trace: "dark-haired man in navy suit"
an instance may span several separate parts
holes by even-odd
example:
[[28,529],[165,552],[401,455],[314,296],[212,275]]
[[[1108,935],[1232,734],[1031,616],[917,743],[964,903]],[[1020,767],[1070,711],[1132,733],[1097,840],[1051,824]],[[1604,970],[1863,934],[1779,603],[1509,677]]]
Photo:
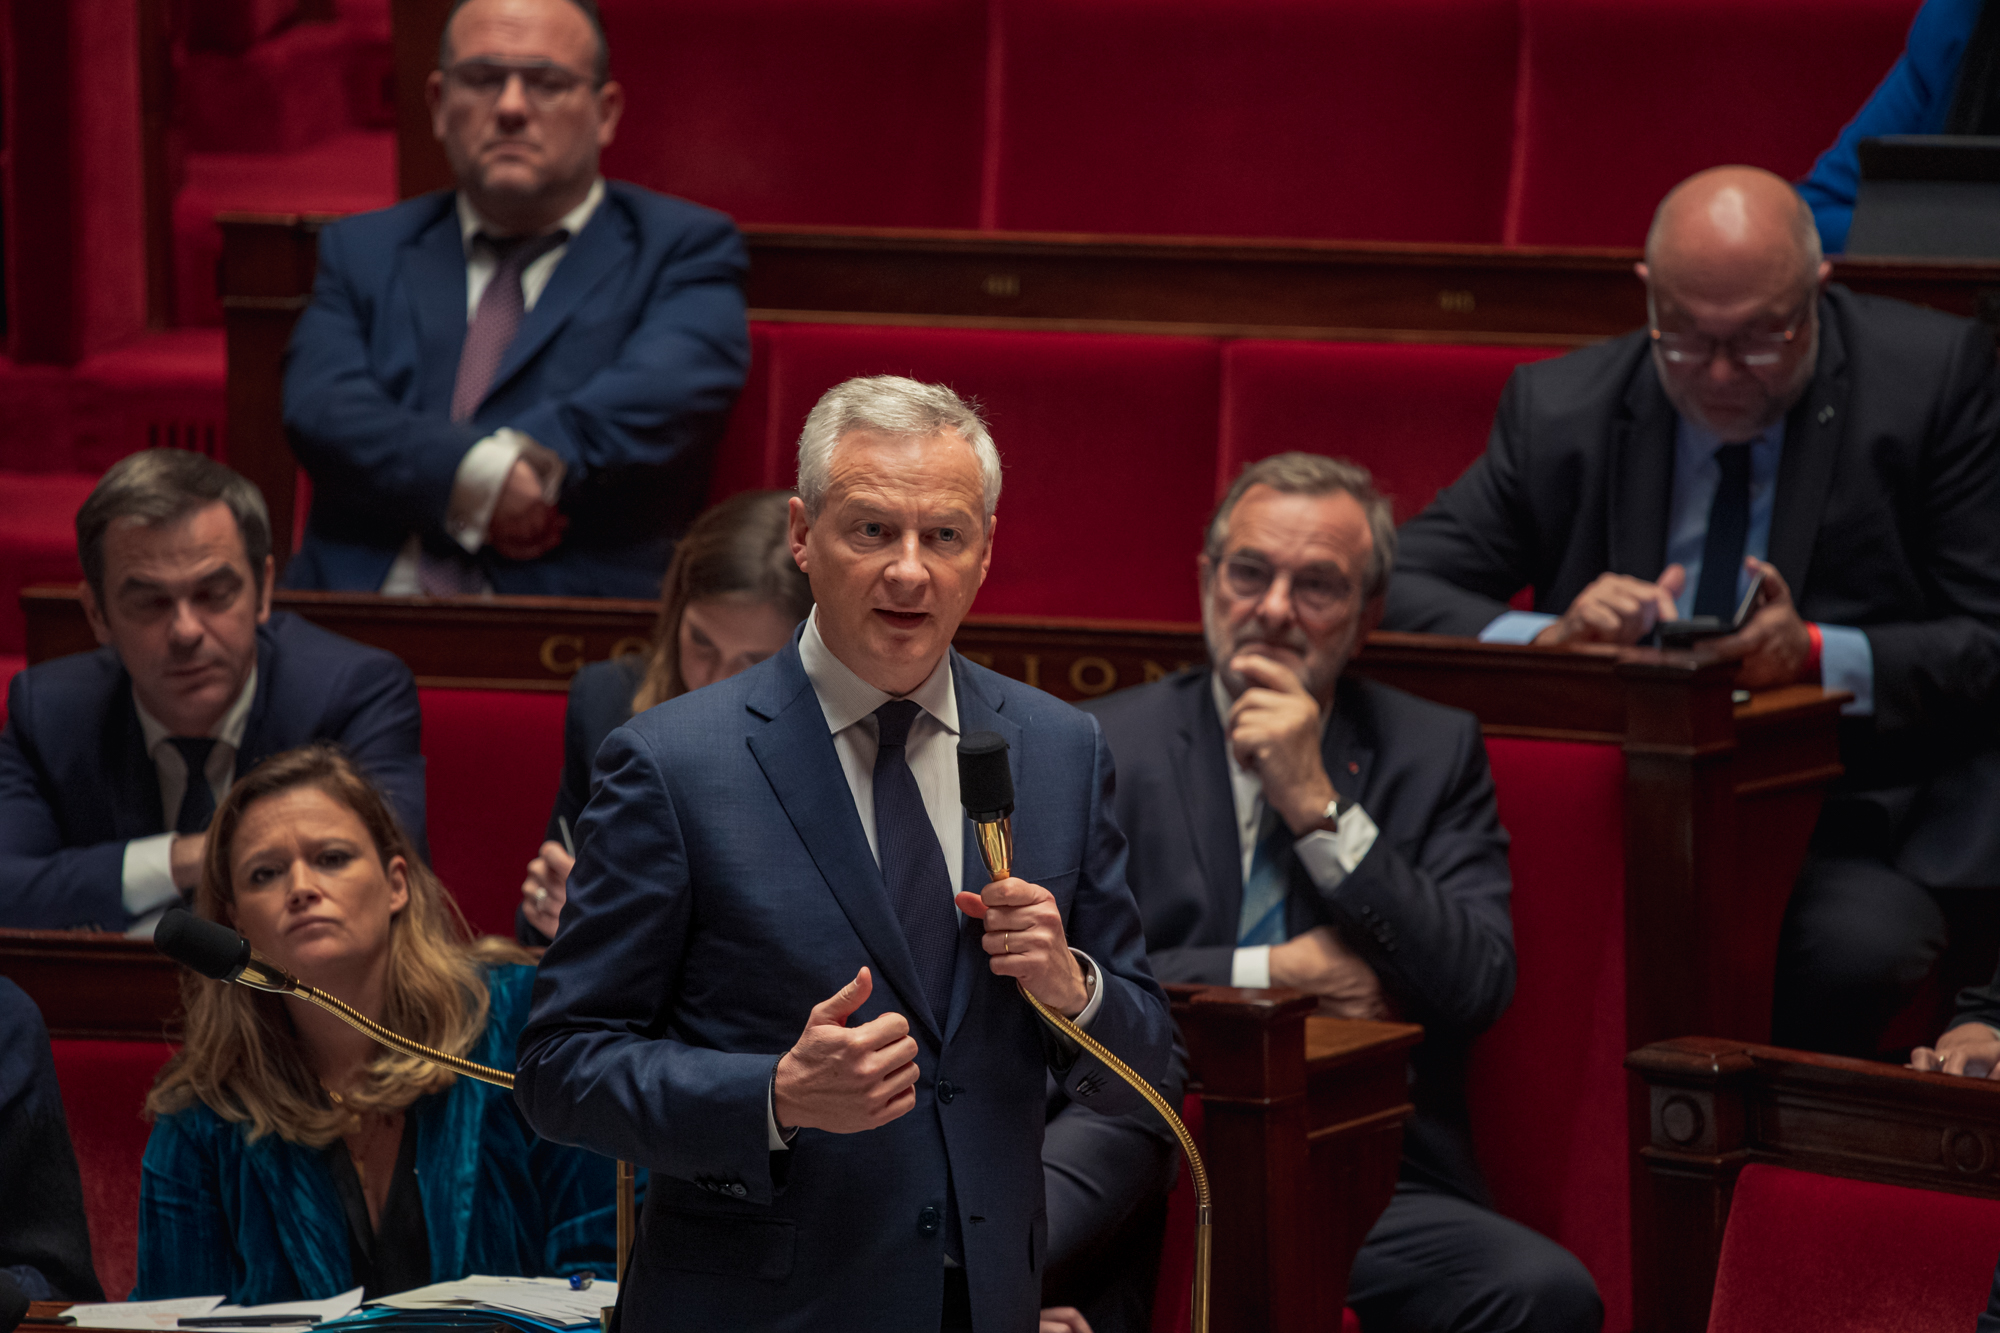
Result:
[[612,141],[623,101],[589,0],[462,0],[452,11],[428,89],[435,131],[453,168],[458,187],[334,224],[320,233],[317,289],[288,350],[284,395],[287,432],[315,490],[305,542],[286,572],[290,586],[442,595],[484,592],[654,597],[676,537],[703,503],[713,446],[748,368],[748,335],[740,283],[747,263],[739,236],[724,215],[598,175],[599,150]]
[[263,758],[314,740],[338,741],[385,791],[420,849],[424,842],[424,762],[419,748],[421,721],[414,679],[396,657],[326,632],[295,616],[271,611],[271,533],[263,498],[245,478],[199,455],[176,449],[130,455],[107,472],[77,515],[85,610],[103,648],[34,665],[13,678],[0,746],[0,925],[18,928],[146,929],[160,909],[180,901],[199,879],[209,817],[235,778]]
[[[1110,815],[1111,760],[1094,721],[1050,696],[969,663],[949,647],[991,558],[1000,464],[983,424],[949,389],[885,376],[836,386],[807,418],[791,520],[793,553],[811,581],[817,607],[787,649],[736,676],[658,705],[612,733],[600,750],[560,929],[539,969],[534,1011],[521,1039],[516,1096],[539,1134],[645,1165],[652,1172],[638,1246],[619,1296],[627,1330],[1035,1329],[1048,1237],[1041,1154],[1045,1079],[1053,1071],[1072,1100],[1115,1116],[1144,1106],[1135,1091],[1043,1028],[1019,988],[1070,1017],[1151,1080],[1165,1075],[1171,1041],[1167,1003],[1147,968],[1138,916],[1125,882],[1126,845]],[[984,730],[1007,740],[1015,787],[1016,877],[989,884],[958,792],[957,739]]]
[[1308,990],[1347,1018],[1400,1017],[1425,1027],[1411,1063],[1413,1104],[1397,1191],[1356,1258],[1348,1297],[1366,1329],[1593,1333],[1603,1309],[1588,1271],[1556,1243],[1494,1212],[1474,1155],[1464,1087],[1471,1045],[1512,999],[1515,977],[1507,848],[1476,718],[1343,672],[1354,647],[1379,618],[1396,546],[1390,509],[1363,468],[1317,455],[1289,452],[1250,464],[1222,501],[1208,531],[1199,568],[1210,665],[1091,702],[1118,765],[1115,817],[1131,841],[1131,876],[1155,973],[1164,981]]

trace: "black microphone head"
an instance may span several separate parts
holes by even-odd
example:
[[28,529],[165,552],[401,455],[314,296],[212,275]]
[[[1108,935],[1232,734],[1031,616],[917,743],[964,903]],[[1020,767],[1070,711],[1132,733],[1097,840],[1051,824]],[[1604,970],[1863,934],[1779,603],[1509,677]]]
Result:
[[990,823],[1010,815],[1014,809],[1014,789],[1008,759],[1008,745],[1004,738],[994,732],[980,731],[963,735],[958,747],[961,799],[968,814],[975,822]]
[[167,911],[158,922],[153,939],[157,949],[174,960],[209,978],[225,981],[235,980],[251,958],[251,946],[247,940],[226,926],[200,918],[184,908],[176,907]]

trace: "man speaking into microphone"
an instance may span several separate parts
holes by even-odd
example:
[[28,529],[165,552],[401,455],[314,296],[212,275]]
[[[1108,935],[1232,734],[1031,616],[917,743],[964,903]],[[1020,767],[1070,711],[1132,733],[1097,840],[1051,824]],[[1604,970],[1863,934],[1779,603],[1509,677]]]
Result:
[[[620,1306],[625,1329],[1034,1330],[1047,1235],[1040,1151],[1048,1070],[1073,1100],[1112,1115],[1142,1108],[1141,1098],[1096,1061],[1048,1033],[1017,989],[1072,1018],[1149,1079],[1165,1075],[1170,1043],[1169,1009],[1148,969],[1137,911],[1125,882],[1126,845],[1110,815],[1111,761],[1095,721],[1047,695],[969,663],[949,648],[991,562],[1001,463],[982,421],[950,389],[884,376],[836,385],[814,408],[802,433],[790,538],[817,607],[783,652],[732,679],[660,704],[613,733],[601,749],[560,929],[542,964],[531,1018],[521,1037],[517,1098],[539,1134],[649,1167],[652,1179]],[[1015,785],[1016,877],[989,884],[959,798],[956,743],[981,730],[1008,741]]]

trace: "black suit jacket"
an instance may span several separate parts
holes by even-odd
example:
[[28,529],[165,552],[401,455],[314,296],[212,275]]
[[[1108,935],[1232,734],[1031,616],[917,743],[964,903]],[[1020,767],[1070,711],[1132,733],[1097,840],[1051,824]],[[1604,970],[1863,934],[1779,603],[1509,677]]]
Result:
[[[16,675],[10,687],[8,725],[0,737],[0,923],[17,928],[93,927],[122,931],[130,921],[121,900],[124,843],[166,831],[157,769],[147,753],[126,670],[110,647],[40,663]],[[320,739],[338,741],[380,786],[424,855],[424,761],[420,750],[421,716],[413,678],[400,659],[318,628],[289,612],[275,612],[257,632],[258,682],[235,765],[239,776],[268,756]]]
[[[1506,833],[1500,826],[1485,752],[1475,718],[1372,682],[1344,677],[1338,684],[1322,755],[1337,789],[1365,809],[1380,831],[1368,855],[1333,892],[1321,893],[1292,858],[1287,934],[1328,923],[1372,966],[1402,1018],[1425,1025],[1425,1039],[1413,1056],[1415,1116],[1405,1137],[1405,1173],[1484,1203],[1486,1194],[1473,1154],[1464,1093],[1465,1069],[1472,1041],[1505,1011],[1515,983]],[[1141,911],[1150,962],[1160,981],[1229,985],[1242,895],[1242,864],[1222,728],[1205,668],[1104,697],[1084,706],[1098,717],[1118,769],[1113,811],[1130,844],[1128,879]]]
[[[1878,818],[1907,871],[1932,885],[2000,884],[2000,822],[1990,817],[2000,786],[1994,697],[2000,685],[2000,424],[1993,340],[1972,321],[1830,286],[1820,304],[1821,345],[1814,377],[1787,419],[1768,551],[1807,620],[1862,629],[1869,639],[1874,669],[1875,715],[1844,723],[1845,790]],[[1660,385],[1643,331],[1515,370],[1500,403],[1486,453],[1402,531],[1385,628],[1475,636],[1522,586],[1533,586],[1535,609],[1559,615],[1594,578],[1608,570],[1653,580],[1664,567],[1677,416]]]

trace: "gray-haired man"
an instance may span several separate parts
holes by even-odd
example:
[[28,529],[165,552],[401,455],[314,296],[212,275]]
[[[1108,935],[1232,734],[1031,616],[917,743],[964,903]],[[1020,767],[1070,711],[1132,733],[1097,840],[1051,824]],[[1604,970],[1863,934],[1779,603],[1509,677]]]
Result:
[[1219,505],[1198,564],[1210,665],[1092,703],[1119,771],[1113,812],[1132,844],[1129,876],[1145,923],[1149,960],[1162,981],[1303,988],[1353,1018],[1397,1014],[1426,1028],[1412,1061],[1412,1119],[1397,1193],[1356,1260],[1348,1297],[1367,1327],[1419,1330],[1595,1330],[1603,1311],[1589,1273],[1560,1246],[1492,1211],[1475,1158],[1463,1090],[1470,1045],[1511,1000],[1515,973],[1506,849],[1478,724],[1471,716],[1342,673],[1355,645],[1380,616],[1396,541],[1388,507],[1360,466],[1295,452],[1250,464]]
[[100,649],[39,664],[13,678],[0,750],[0,923],[10,927],[128,929],[182,898],[198,878],[208,818],[235,777],[266,756],[315,740],[338,740],[385,790],[421,848],[424,837],[424,789],[418,701],[413,679],[400,660],[271,610],[271,532],[263,498],[245,478],[197,454],[156,449],[125,458],[105,475],[77,515],[83,603]]

